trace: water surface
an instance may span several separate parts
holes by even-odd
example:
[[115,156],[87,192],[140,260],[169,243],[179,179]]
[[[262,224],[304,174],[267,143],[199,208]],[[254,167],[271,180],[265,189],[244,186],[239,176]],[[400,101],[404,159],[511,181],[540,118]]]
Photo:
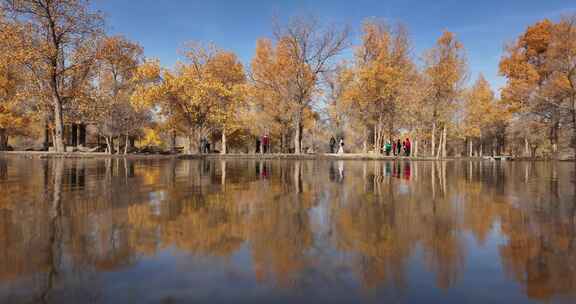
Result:
[[576,204],[573,163],[469,162],[259,161],[254,160],[220,161],[94,159],[90,160],[34,160],[23,158],[0,158],[0,303],[300,303],[306,300],[316,303],[576,303]]

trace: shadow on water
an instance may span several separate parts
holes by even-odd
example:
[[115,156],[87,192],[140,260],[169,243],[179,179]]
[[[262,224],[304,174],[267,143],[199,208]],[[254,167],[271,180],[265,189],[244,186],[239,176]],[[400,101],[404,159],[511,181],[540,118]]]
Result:
[[[229,160],[196,161],[103,159],[93,160],[31,160],[9,158],[0,160],[0,303],[120,303],[241,302],[268,301],[292,303],[312,298],[321,303],[398,301],[403,302],[519,302],[532,301],[571,303],[576,300],[576,178],[576,167],[571,163],[432,162]],[[483,292],[478,286],[488,286],[493,292]]]

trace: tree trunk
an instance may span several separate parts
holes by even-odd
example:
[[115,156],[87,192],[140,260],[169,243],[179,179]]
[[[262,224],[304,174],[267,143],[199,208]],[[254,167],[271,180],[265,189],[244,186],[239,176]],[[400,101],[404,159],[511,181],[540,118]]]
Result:
[[524,143],[525,147],[524,154],[525,157],[530,157],[530,149],[529,142],[526,136],[524,139]]
[[436,151],[435,150],[435,139],[436,127],[436,123],[434,120],[432,129],[431,144],[431,156],[435,156]]
[[124,153],[125,155],[128,154],[129,146],[130,146],[130,142],[129,135],[125,135],[125,146]]
[[116,142],[115,153],[120,154],[121,152],[120,150],[121,136],[118,136],[118,140]]
[[224,127],[223,126],[221,138],[222,145],[220,153],[224,155],[227,154],[227,150],[226,133],[226,128]]
[[0,129],[0,151],[6,151],[8,148],[8,135],[6,130],[4,129]]
[[[53,102],[54,112],[54,131],[55,129],[54,138],[54,146],[55,152],[61,153],[65,152],[65,146],[63,138],[64,134],[63,114],[62,104],[56,95],[56,92],[54,92]],[[56,91],[56,88],[52,89]]]
[[469,157],[472,158],[473,156],[473,140],[470,138],[468,139],[469,143]]
[[442,151],[442,157],[445,158],[447,157],[447,129],[445,125],[443,128]]
[[414,142],[413,157],[418,157],[419,147],[419,140],[417,139],[416,138]]
[[79,127],[79,132],[78,145],[83,147],[86,146],[86,125],[84,124],[80,124]]
[[559,157],[558,144],[559,132],[559,128],[560,124],[559,123],[558,118],[555,117],[551,130],[551,135],[552,155],[553,159],[558,159]]
[[113,154],[113,143],[110,141],[112,141],[110,137],[106,136],[105,138],[107,147],[106,152],[108,154]]
[[438,147],[436,151],[436,159],[440,159],[441,155],[442,145],[443,138],[444,138],[442,134],[440,134],[440,142],[438,143]]
[[494,157],[498,155],[498,144],[497,139],[494,139],[493,143],[492,152],[492,153]]
[[373,141],[374,141],[373,145],[374,153],[378,153],[377,150],[378,152],[377,146],[378,148],[379,137],[378,130],[379,126],[377,125],[375,125],[374,128]]
[[300,121],[301,119],[300,114],[297,114],[295,120],[295,124],[294,129],[295,127],[294,146],[294,154],[298,154],[297,155],[301,154],[301,134]]
[[192,135],[188,135],[188,139],[187,154],[193,154],[193,142],[194,140]]
[[78,124],[71,124],[69,130],[70,130],[70,134],[69,139],[70,137],[70,142],[69,142],[71,146],[76,147],[78,146]]
[[572,142],[571,142],[574,153],[574,157],[576,160],[576,96],[572,96],[572,120],[573,126],[572,124],[573,135]]
[[170,137],[170,148],[172,153],[176,153],[176,131],[174,130],[172,130]]
[[[368,151],[368,127],[366,127],[365,129],[364,127],[363,142],[363,152],[365,155]],[[338,143],[338,150],[340,146],[339,140]]]
[[42,147],[43,151],[48,151],[49,149],[50,135],[50,131],[47,118],[45,118],[44,121],[43,141],[43,145]]

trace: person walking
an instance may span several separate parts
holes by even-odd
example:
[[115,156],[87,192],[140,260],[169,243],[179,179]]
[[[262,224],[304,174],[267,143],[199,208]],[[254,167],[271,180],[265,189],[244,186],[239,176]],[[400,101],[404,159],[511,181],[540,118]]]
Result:
[[401,154],[401,150],[402,148],[400,139],[398,139],[397,142],[396,146],[397,152],[396,150],[396,155],[400,156]]
[[405,152],[407,157],[411,156],[411,143],[409,138],[406,138],[405,143]]
[[390,142],[391,141],[387,141],[385,145],[385,150],[386,156],[390,156],[390,154],[392,150],[392,146]]
[[208,153],[207,150],[208,142],[206,138],[207,137],[202,137],[201,142],[200,140],[201,144],[201,153],[206,154],[204,153]]
[[396,141],[393,140],[392,147],[392,152],[395,157],[397,153]]
[[335,153],[336,143],[336,141],[334,137],[332,136],[330,139],[329,144],[330,152],[331,154]]
[[263,145],[263,150],[264,154],[269,153],[269,139],[267,134],[265,135],[264,136],[262,141]]
[[404,139],[402,142],[402,149],[404,155],[406,151],[406,142]]
[[344,140],[342,137],[340,140],[338,154],[344,154]]
[[260,153],[261,143],[260,139],[258,138],[256,138],[256,146],[255,153],[258,154]]

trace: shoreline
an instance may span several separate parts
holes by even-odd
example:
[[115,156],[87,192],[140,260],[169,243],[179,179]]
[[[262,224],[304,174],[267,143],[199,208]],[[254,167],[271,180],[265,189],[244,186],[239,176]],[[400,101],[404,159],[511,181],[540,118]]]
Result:
[[[417,157],[407,157],[403,156],[399,157],[369,154],[345,154],[341,155],[335,154],[302,154],[298,155],[292,154],[228,154],[224,155],[218,154],[123,154],[108,154],[100,152],[69,152],[65,153],[45,152],[19,151],[2,151],[0,156],[48,159],[60,158],[67,159],[112,159],[116,158],[137,159],[179,159],[186,160],[205,159],[258,160],[359,160],[363,161],[378,160],[394,161],[395,160],[418,161],[455,161],[453,160],[493,161],[494,159],[490,157],[478,158],[480,157],[451,157],[439,159],[432,157],[423,156]],[[532,159],[520,157],[511,157],[506,160],[497,160],[500,161],[556,161],[551,159]],[[556,160],[559,161],[574,161],[574,159],[568,159],[566,160]]]

